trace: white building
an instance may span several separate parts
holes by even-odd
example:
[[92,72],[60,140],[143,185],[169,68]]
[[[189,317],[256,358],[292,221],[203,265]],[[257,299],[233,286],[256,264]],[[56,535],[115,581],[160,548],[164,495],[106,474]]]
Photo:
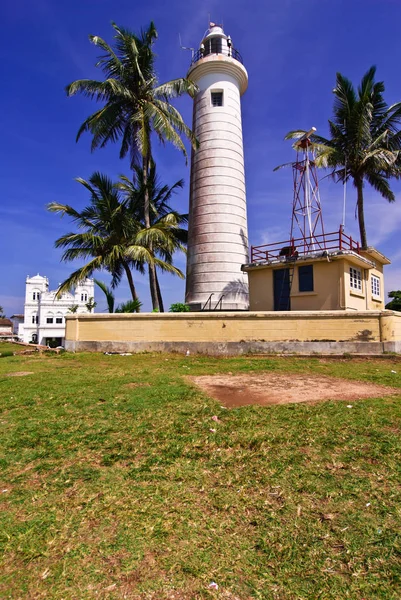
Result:
[[221,308],[228,310],[246,310],[249,304],[247,279],[240,266],[249,262],[243,144],[241,117],[241,97],[247,89],[248,76],[240,55],[233,43],[220,26],[210,22],[210,27],[202,41],[199,50],[195,53],[187,76],[198,85],[199,90],[194,99],[193,122],[193,131],[200,143],[199,149],[192,152],[187,263],[186,302],[193,310]]
[[63,293],[59,299],[55,298],[57,291],[49,291],[49,279],[38,274],[33,277],[27,277],[24,311],[24,322],[19,325],[18,336],[26,343],[32,342],[53,347],[64,345],[65,333],[65,315],[74,312],[84,313],[93,312],[93,308],[89,311],[86,305],[94,298],[94,280],[86,279],[77,286],[74,293]]

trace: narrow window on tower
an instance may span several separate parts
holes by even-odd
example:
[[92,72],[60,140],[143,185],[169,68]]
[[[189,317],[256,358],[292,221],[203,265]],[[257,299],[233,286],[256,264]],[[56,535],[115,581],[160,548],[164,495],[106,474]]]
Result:
[[219,107],[223,106],[223,92],[221,91],[212,91],[211,94],[211,102],[213,107]]

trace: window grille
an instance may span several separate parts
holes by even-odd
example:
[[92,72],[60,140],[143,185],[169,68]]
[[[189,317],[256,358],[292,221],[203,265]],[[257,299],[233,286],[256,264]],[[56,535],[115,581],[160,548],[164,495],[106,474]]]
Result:
[[362,281],[361,270],[356,268],[350,267],[350,287],[355,290],[362,291]]
[[46,319],[46,323],[49,324],[53,324],[53,317],[47,317]]
[[380,278],[374,275],[372,275],[371,278],[371,285],[372,295],[378,297],[382,296],[381,295],[380,290]]
[[223,92],[211,92],[211,96],[212,106],[215,107],[219,107],[223,106]]
[[62,324],[63,321],[61,317],[56,317],[56,324]]

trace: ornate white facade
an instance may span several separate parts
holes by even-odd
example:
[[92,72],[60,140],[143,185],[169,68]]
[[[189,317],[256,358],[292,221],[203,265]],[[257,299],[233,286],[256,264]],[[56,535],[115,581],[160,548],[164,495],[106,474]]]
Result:
[[32,342],[44,345],[58,346],[64,345],[65,335],[65,315],[71,313],[71,308],[76,306],[76,312],[82,313],[93,312],[93,308],[89,311],[86,305],[94,298],[94,280],[86,279],[78,285],[73,293],[63,293],[59,299],[56,298],[57,290],[49,291],[49,279],[38,274],[33,277],[27,277],[24,310],[24,322],[19,325],[18,336],[26,343]]

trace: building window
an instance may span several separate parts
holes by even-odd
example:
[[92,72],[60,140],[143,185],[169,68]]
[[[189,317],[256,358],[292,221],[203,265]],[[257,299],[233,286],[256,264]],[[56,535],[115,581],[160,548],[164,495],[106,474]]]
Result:
[[87,293],[82,293],[81,296],[81,302],[85,302],[83,301],[87,302],[88,298]]
[[381,297],[380,288],[380,278],[374,275],[371,275],[371,285],[372,295],[376,297]]
[[62,317],[56,317],[56,324],[62,324],[63,320]]
[[356,268],[350,267],[350,287],[355,290],[362,291],[362,281],[361,270]]
[[307,265],[305,266],[299,266],[298,268],[299,288],[299,292],[308,292],[314,290],[313,271],[313,265]]
[[32,324],[38,324],[38,316],[36,315],[32,315]]
[[38,292],[33,292],[33,300],[39,300],[40,298],[40,293]]
[[53,324],[53,317],[47,317],[46,319],[46,323],[49,324]]
[[219,107],[223,106],[223,92],[221,91],[217,92],[211,92],[211,102],[213,107]]
[[222,38],[220,37],[212,37],[205,41],[203,55],[205,56],[211,54],[218,53],[222,53]]

